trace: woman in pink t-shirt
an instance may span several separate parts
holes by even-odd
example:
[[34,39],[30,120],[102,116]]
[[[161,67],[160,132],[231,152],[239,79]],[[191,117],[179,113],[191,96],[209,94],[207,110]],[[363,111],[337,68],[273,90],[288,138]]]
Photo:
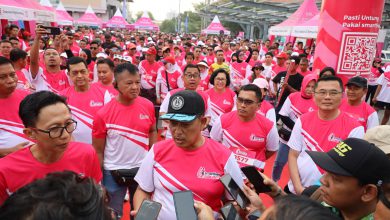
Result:
[[205,92],[209,95],[211,106],[211,115],[210,130],[215,120],[223,114],[231,111],[235,105],[236,95],[229,87],[230,81],[229,75],[225,69],[220,68],[214,71],[210,78],[210,83],[214,87]]

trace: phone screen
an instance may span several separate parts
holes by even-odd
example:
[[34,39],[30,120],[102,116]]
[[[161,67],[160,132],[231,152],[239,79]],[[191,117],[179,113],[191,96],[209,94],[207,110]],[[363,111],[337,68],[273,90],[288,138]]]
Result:
[[224,219],[225,220],[241,220],[241,218],[237,212],[237,211],[232,204],[229,204],[221,208],[221,212]]
[[254,166],[247,166],[241,168],[242,171],[251,183],[253,184],[256,191],[256,193],[258,193],[271,192],[272,190],[269,186],[265,185],[263,181],[264,181],[263,177],[261,175],[258,171]]
[[198,220],[196,211],[194,207],[194,201],[192,191],[186,190],[188,191],[184,191],[174,192],[173,196],[176,214],[177,220]]
[[135,220],[156,220],[158,216],[162,206],[160,203],[149,200],[144,200],[141,205],[137,214],[135,218]]
[[230,175],[226,174],[220,178],[220,180],[224,186],[225,188],[236,201],[241,208],[244,209],[247,205],[249,202],[248,198],[245,195],[234,180]]
[[61,33],[61,32],[60,28],[56,27],[42,26],[42,28],[46,29],[47,32],[51,35],[60,35]]

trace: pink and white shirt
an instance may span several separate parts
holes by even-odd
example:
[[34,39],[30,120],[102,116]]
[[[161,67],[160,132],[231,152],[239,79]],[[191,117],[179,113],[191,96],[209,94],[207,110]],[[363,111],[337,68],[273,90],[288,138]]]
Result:
[[236,99],[236,94],[229,88],[225,88],[225,92],[221,93],[216,92],[214,88],[212,88],[205,92],[210,96],[211,118],[210,125],[212,126],[217,118],[221,116],[222,114],[227,113],[231,111],[235,105]]
[[379,120],[377,112],[370,105],[363,101],[357,106],[351,106],[348,102],[347,98],[344,98],[339,108],[340,110],[345,112],[346,113],[351,117],[355,119],[364,127],[365,131],[369,129],[379,125]]
[[113,85],[114,84],[106,85],[105,85],[100,82],[96,82],[91,85],[97,87],[98,87],[102,89],[103,90],[107,90],[109,93],[111,97],[112,98],[116,97],[119,93],[118,90],[115,89]]
[[252,72],[250,65],[246,62],[244,61],[240,63],[236,62],[234,62],[230,64],[230,76],[233,88],[236,87],[240,87],[249,83],[248,78],[251,76]]
[[162,100],[164,100],[165,97],[168,92],[167,81],[166,79],[168,78],[169,86],[170,86],[170,90],[173,90],[178,88],[178,83],[180,76],[181,78],[182,73],[179,67],[173,73],[169,73],[167,72],[165,67],[163,66],[158,70],[157,77],[157,85],[160,85],[160,95]]
[[39,68],[39,69],[38,73],[34,79],[33,80],[30,72],[29,78],[30,81],[36,89],[36,91],[46,90],[51,91],[58,94],[61,91],[69,87],[70,85],[69,79],[67,75],[64,70],[60,70],[59,72],[55,73],[50,73],[45,69]]
[[382,102],[389,103],[390,103],[390,72],[385,72],[378,78],[377,83],[377,84],[382,86],[380,92],[379,90],[379,94],[377,96],[377,100]]
[[370,73],[367,77],[368,83],[368,85],[374,86],[377,85],[377,80],[381,74],[379,70],[377,69],[379,68],[371,67],[371,69]]
[[93,122],[93,129],[92,138],[104,138],[106,142],[104,153],[104,169],[108,170],[127,169],[139,167],[149,149],[149,133],[155,124],[156,123],[154,107],[152,102],[142,97],[137,97],[131,105],[125,106],[114,99],[97,112]]
[[200,74],[201,79],[199,84],[197,88],[198,91],[202,91],[204,92],[208,90],[209,88],[210,74],[209,76],[208,71],[205,72]]
[[239,119],[237,111],[232,111],[232,112],[224,114],[219,118],[215,122],[210,133],[210,137],[226,146],[234,153],[238,163],[241,167],[250,165],[255,166],[259,169],[264,169],[266,158],[266,151],[277,151],[279,138],[278,135],[277,130],[273,123],[260,114],[256,114],[255,118],[248,122],[244,122]]
[[176,146],[173,140],[162,141],[155,144],[147,154],[135,178],[141,189],[152,194],[151,199],[164,205],[163,206],[158,217],[159,220],[172,219],[176,219],[173,197],[174,192],[186,190],[191,190],[194,196],[194,200],[203,202],[208,205],[216,212],[221,208],[221,198],[225,192],[223,185],[219,180],[223,175],[228,174],[235,180],[239,187],[243,187],[243,181],[239,167],[236,162],[232,153],[222,145],[210,139],[205,138],[204,144],[195,150],[188,151],[180,147]]
[[67,98],[67,103],[71,110],[73,119],[77,121],[77,128],[72,134],[76,141],[85,143],[92,144],[92,128],[93,120],[98,110],[99,110],[107,103],[112,99],[108,91],[100,88],[98,86],[92,85],[87,92],[77,92],[73,86],[70,87],[60,92],[60,96],[61,95]]
[[258,109],[257,113],[260,114],[265,117],[269,120],[273,122],[276,127],[276,113],[274,108],[272,104],[265,100],[264,99],[261,103],[259,110]]
[[14,146],[23,142],[32,142],[32,140],[25,136],[23,132],[24,126],[18,114],[20,102],[28,95],[28,92],[23,90],[15,90],[9,97],[4,99],[0,97],[0,106],[2,106],[2,111],[0,111],[0,149],[10,148]]
[[38,179],[44,178],[49,173],[67,171],[65,170],[72,171],[82,176],[93,178],[98,184],[101,181],[102,175],[98,158],[95,149],[90,145],[77,142],[70,142],[64,152],[60,159],[53,163],[49,164],[38,161],[31,153],[31,147],[26,147],[0,159],[0,205],[13,193],[22,187]]
[[143,89],[150,89],[155,88],[156,84],[157,74],[158,70],[161,66],[162,65],[157,62],[153,62],[155,63],[151,64],[146,60],[142,60],[144,61],[141,61],[138,67],[139,68],[139,72],[141,76],[141,85]]
[[17,86],[17,90],[18,89],[29,91],[30,90],[32,85],[31,84],[27,79],[26,76],[30,75],[30,74],[27,69],[23,68],[23,69],[16,71],[15,71],[18,78]]
[[[297,162],[300,179],[303,186],[306,187],[312,185],[321,178],[322,173],[306,152],[305,150],[323,152],[327,152],[337,145],[341,141],[350,137],[363,138],[364,134],[364,128],[354,119],[345,113],[341,111],[339,115],[336,119],[327,121],[323,120],[318,117],[318,110],[301,115],[296,121],[290,138],[288,144],[290,148],[299,152],[300,152]],[[294,187],[290,179],[288,184],[289,190],[295,193]]]

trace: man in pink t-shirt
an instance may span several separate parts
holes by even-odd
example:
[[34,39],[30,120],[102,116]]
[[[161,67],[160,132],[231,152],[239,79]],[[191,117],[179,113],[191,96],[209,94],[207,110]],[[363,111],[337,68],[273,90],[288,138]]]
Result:
[[278,143],[279,139],[278,134],[273,122],[269,120],[262,115],[256,113],[260,106],[262,95],[260,89],[256,85],[250,84],[241,87],[237,99],[237,110],[222,115],[215,122],[210,133],[210,137],[228,147],[235,155],[237,161],[241,167],[248,166],[254,166],[263,171],[267,159],[273,155],[278,149]]
[[92,123],[97,111],[112,99],[108,91],[97,86],[91,86],[89,82],[89,72],[85,60],[80,57],[73,57],[68,60],[67,68],[69,77],[73,83],[73,86],[59,92],[59,94],[65,97],[72,112],[73,119],[77,122],[78,126],[76,131],[73,134],[74,140],[82,143],[92,144]]
[[[47,30],[42,28],[38,27],[36,29],[36,36],[32,45],[30,55],[30,74],[29,79],[35,87],[36,91],[47,90],[57,93],[60,91],[65,89],[70,86],[69,80],[64,70],[60,70],[60,56],[59,51],[53,48],[46,49],[43,53],[44,62],[44,66],[42,69],[39,65],[39,41],[43,35],[47,34]],[[68,46],[65,40],[63,46]],[[63,35],[64,39],[67,37]]]
[[17,87],[18,78],[12,65],[11,61],[4,57],[0,57],[0,106],[2,106],[2,111],[0,111],[0,157],[3,157],[9,154],[22,148],[26,145],[32,140],[23,134],[23,129],[24,127],[20,118],[18,114],[19,110],[19,105],[22,99],[28,94],[27,91],[23,90],[16,89]]
[[36,142],[32,145],[22,149],[0,159],[0,205],[14,192],[24,186],[38,179],[45,177],[48,173],[68,170],[87,177],[91,177],[98,183],[101,181],[102,175],[97,155],[95,151],[91,145],[76,142],[72,142],[72,133],[76,128],[77,122],[73,120],[70,110],[64,98],[49,91],[42,91],[28,95],[24,98],[20,105],[19,114],[24,126],[23,133]]
[[343,111],[349,115],[357,120],[364,127],[365,131],[371,128],[375,127],[379,125],[379,121],[377,112],[368,104],[364,101],[363,97],[367,92],[368,85],[367,79],[357,76],[349,79],[346,85],[346,93],[347,97],[343,99],[339,109]]
[[156,62],[156,56],[157,52],[155,48],[154,47],[150,47],[146,52],[146,59],[140,62],[139,67],[138,65],[140,76],[141,74],[141,96],[146,98],[154,103],[156,103],[156,82],[158,69],[161,67],[161,63]]
[[93,144],[99,157],[101,165],[104,169],[103,174],[103,184],[111,197],[109,205],[115,212],[117,217],[122,216],[123,206],[123,201],[127,190],[129,190],[130,196],[130,203],[133,207],[133,200],[134,193],[138,185],[132,178],[127,186],[121,185],[114,179],[122,179],[118,172],[123,169],[130,170],[135,173],[152,145],[156,142],[157,137],[155,113],[153,104],[148,100],[139,96],[141,79],[136,66],[129,63],[124,63],[117,66],[114,71],[115,77],[114,86],[119,92],[118,96],[98,111],[93,122]]
[[364,129],[357,120],[354,119],[347,114],[339,110],[339,107],[342,99],[343,87],[341,79],[333,76],[321,78],[315,84],[314,99],[318,107],[318,111],[308,112],[297,119],[294,126],[289,140],[287,144],[290,148],[288,162],[291,179],[288,185],[288,189],[293,193],[300,195],[305,188],[312,185],[319,180],[322,175],[323,171],[316,166],[313,161],[305,151],[310,151],[327,152],[335,146],[341,141],[349,137],[363,138],[364,133]]
[[184,90],[176,93],[170,97],[169,101],[167,113],[159,118],[169,121],[169,126],[172,132],[173,139],[168,140],[156,143],[147,154],[135,179],[140,184],[134,197],[134,204],[135,208],[131,215],[136,215],[141,204],[144,199],[149,199],[163,204],[162,208],[159,214],[158,219],[162,220],[167,219],[176,219],[173,193],[178,191],[191,190],[194,196],[194,200],[203,202],[212,208],[215,214],[217,214],[222,205],[221,197],[224,196],[225,189],[219,180],[223,175],[228,174],[232,177],[239,187],[243,188],[243,181],[240,169],[234,158],[233,153],[214,140],[203,137],[201,133],[203,129],[207,124],[208,119],[204,117],[205,111],[205,104],[202,97],[194,91]]

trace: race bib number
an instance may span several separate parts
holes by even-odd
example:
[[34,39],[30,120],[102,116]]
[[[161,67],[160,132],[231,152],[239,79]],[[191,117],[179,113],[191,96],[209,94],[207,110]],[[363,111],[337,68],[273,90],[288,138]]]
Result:
[[254,166],[255,164],[255,159],[256,153],[252,151],[241,148],[235,147],[232,150],[235,156],[235,158],[240,167],[244,167],[249,165]]

